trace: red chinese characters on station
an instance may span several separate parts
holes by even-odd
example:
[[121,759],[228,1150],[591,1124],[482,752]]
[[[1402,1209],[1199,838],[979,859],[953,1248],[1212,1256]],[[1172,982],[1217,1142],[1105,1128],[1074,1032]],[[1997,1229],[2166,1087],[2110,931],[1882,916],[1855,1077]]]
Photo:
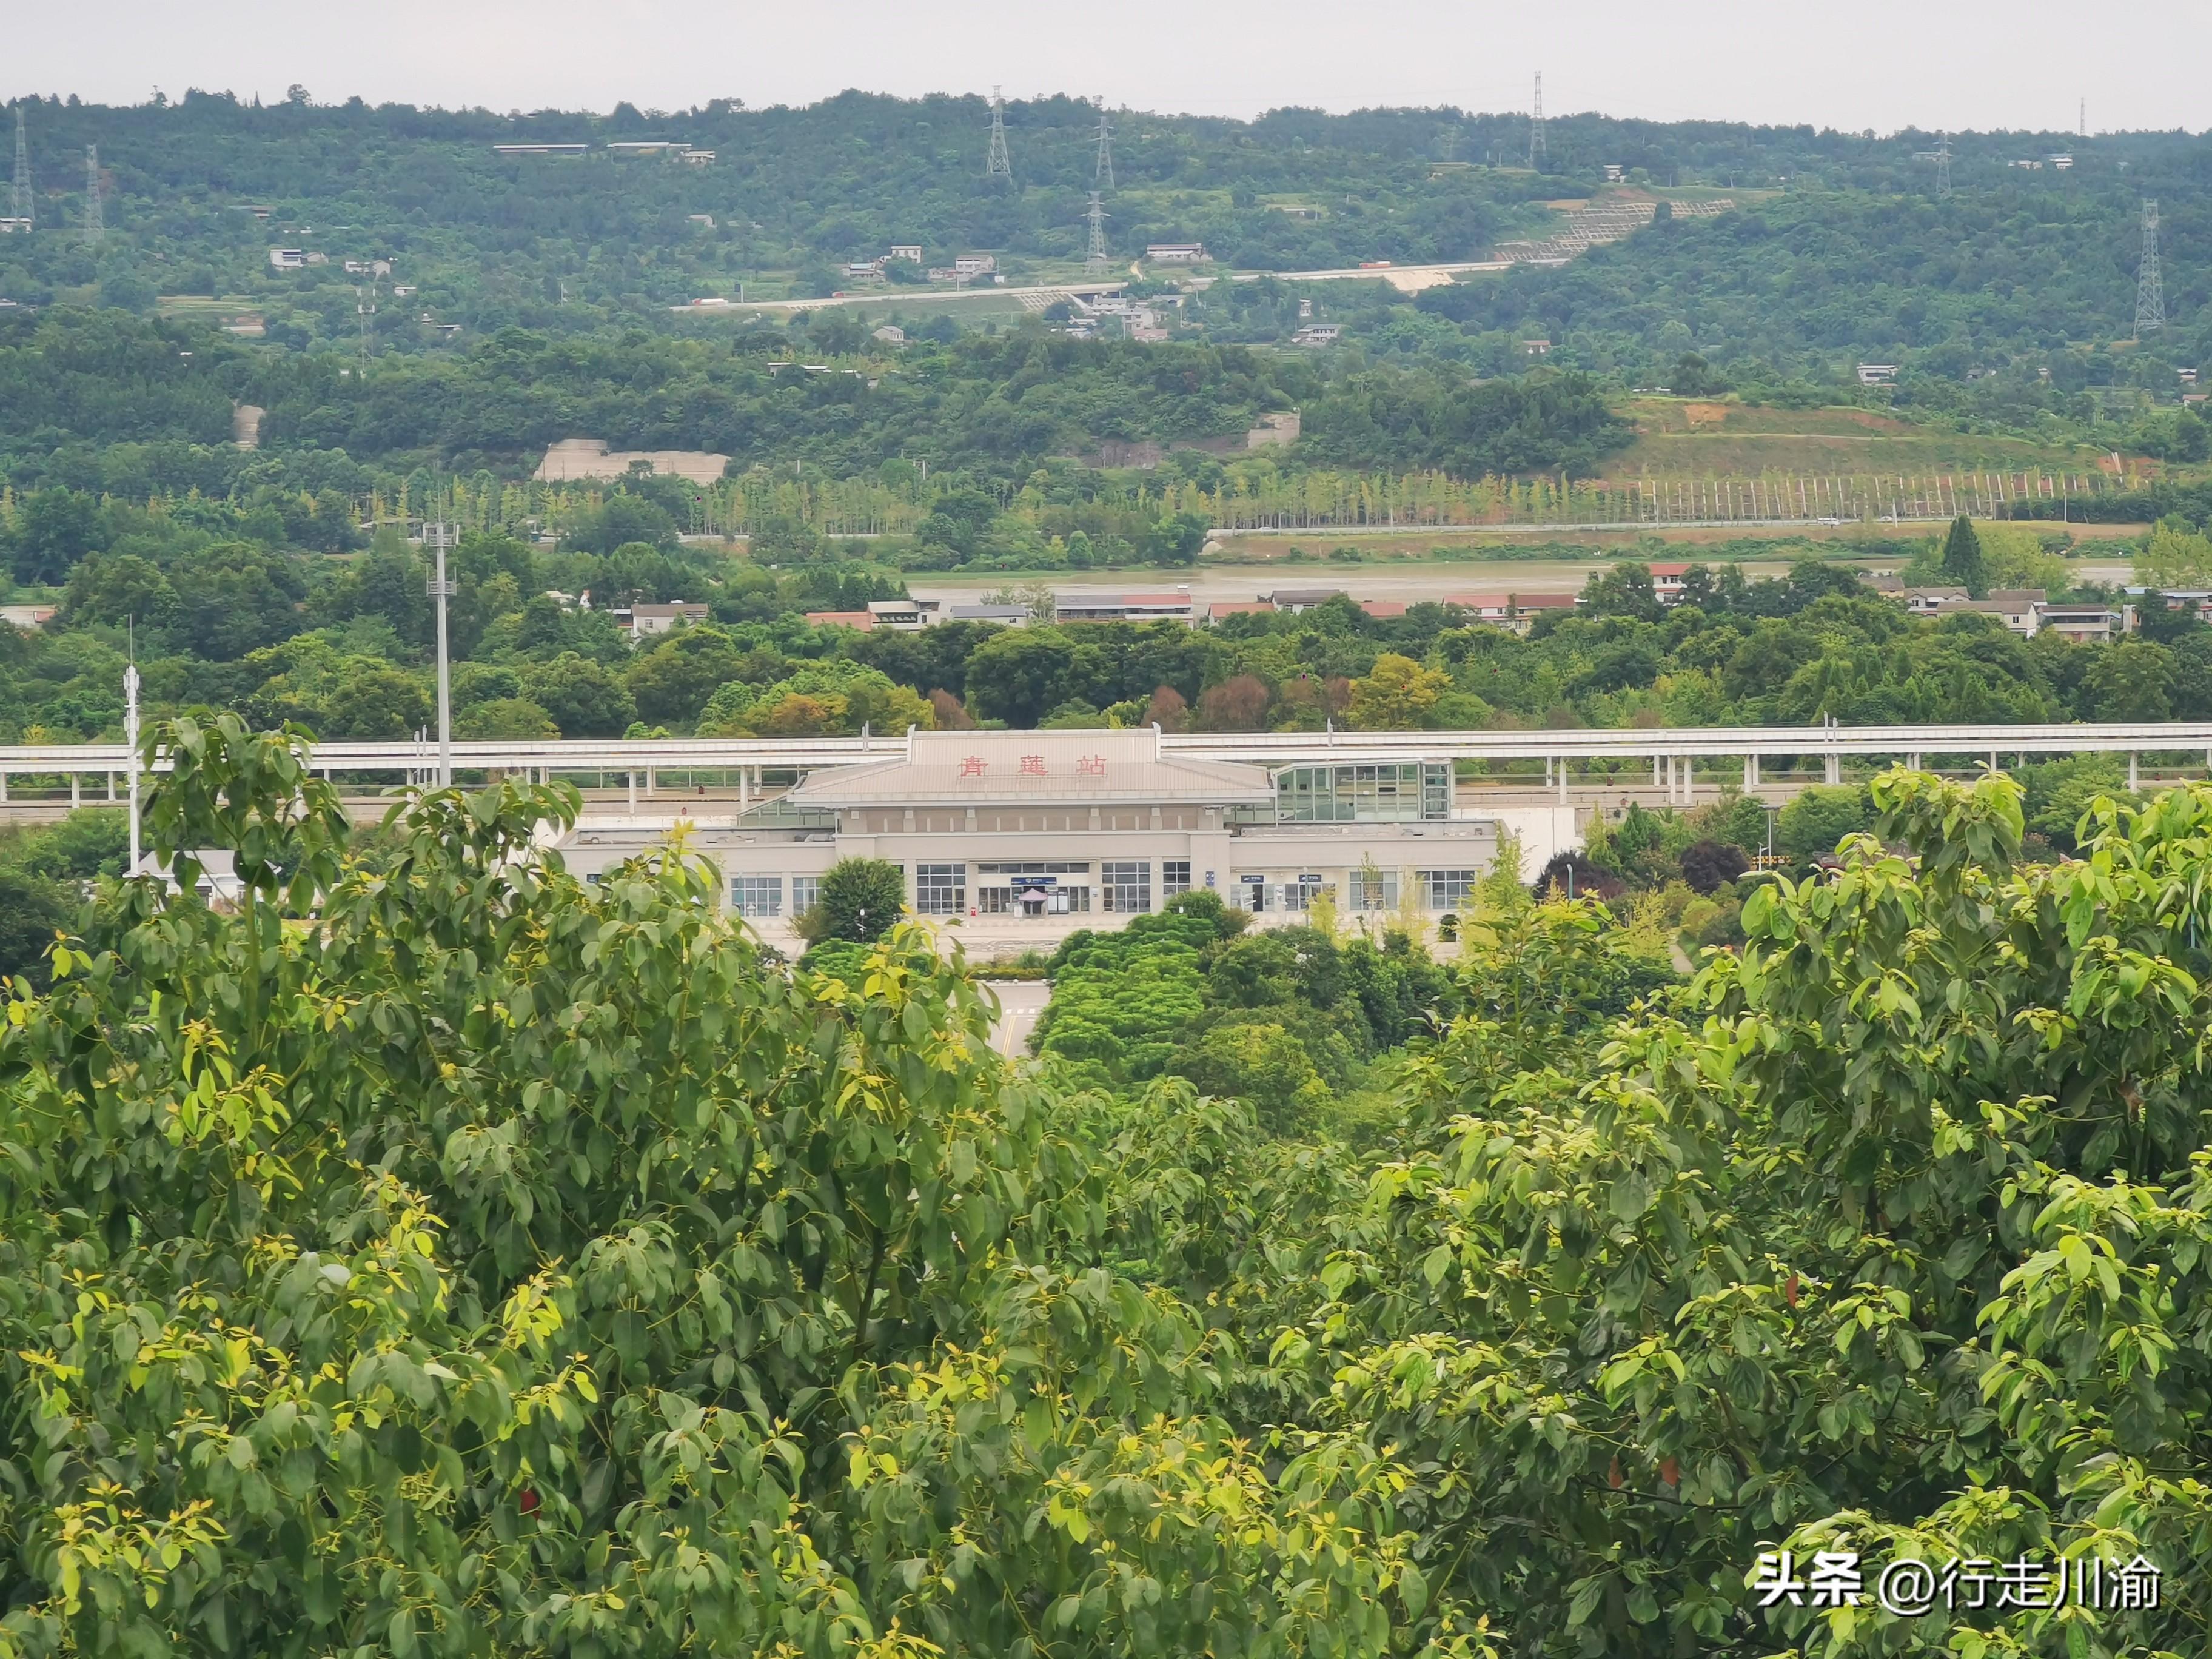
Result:
[[1019,770],[1023,775],[1046,776],[1047,771],[1044,757],[1037,755],[1029,755],[1020,757]]
[[1101,754],[1078,757],[1078,775],[1103,777],[1106,771],[1106,758]]
[[963,757],[960,769],[960,775],[964,778],[983,776],[987,769],[988,763],[982,757],[971,755]]

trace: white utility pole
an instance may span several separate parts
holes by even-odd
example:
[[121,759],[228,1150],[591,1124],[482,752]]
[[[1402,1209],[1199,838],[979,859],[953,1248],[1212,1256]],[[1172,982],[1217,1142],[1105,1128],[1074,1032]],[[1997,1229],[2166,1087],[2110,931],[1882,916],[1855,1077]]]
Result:
[[124,678],[126,703],[125,725],[128,757],[129,861],[125,877],[136,875],[141,855],[139,736],[140,732],[139,691],[141,678],[134,662],[127,665]]
[[425,524],[425,542],[434,552],[434,573],[428,586],[436,602],[437,708],[439,750],[437,786],[443,789],[452,785],[450,680],[448,649],[447,600],[456,590],[447,576],[446,553],[454,541],[454,527],[442,521]]

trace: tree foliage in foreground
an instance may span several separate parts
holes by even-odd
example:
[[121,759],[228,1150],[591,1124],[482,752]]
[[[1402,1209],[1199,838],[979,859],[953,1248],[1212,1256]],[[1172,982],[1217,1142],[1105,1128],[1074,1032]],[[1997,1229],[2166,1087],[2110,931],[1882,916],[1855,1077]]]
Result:
[[[159,848],[234,847],[248,894],[237,915],[110,881],[41,997],[17,987],[0,1041],[6,1183],[0,1187],[0,1505],[9,1649],[21,1653],[1009,1655],[1472,1655],[2134,1656],[2202,1653],[2212,1300],[2212,1164],[2205,1130],[2212,788],[2091,810],[2078,862],[2024,865],[2018,792],[1892,773],[1834,873],[1753,895],[1741,951],[1623,1013],[1620,941],[1591,903],[1494,902],[1467,918],[1466,1014],[1395,1061],[1401,1115],[1371,1153],[1262,1135],[1249,1107],[1164,1079],[1143,1094],[1070,1094],[994,1059],[980,994],[908,926],[836,976],[778,970],[711,910],[709,884],[672,851],[584,889],[530,835],[575,807],[557,788],[415,795],[398,808],[375,870],[351,860],[336,803],[294,744],[222,723],[171,727],[149,820]],[[2166,1569],[2161,1607],[2147,1613],[1754,1607],[1746,1582],[1759,1550],[1899,1556],[2151,1558]]]
[[[2206,1394],[2212,1379],[2212,1164],[2205,1136],[2206,932],[2212,791],[2192,787],[2137,812],[2100,803],[2081,862],[2023,866],[2017,789],[1894,773],[1876,783],[1877,836],[1851,836],[1834,878],[1761,890],[1746,906],[1741,955],[1715,954],[1672,1006],[1601,1030],[1572,1030],[1600,945],[1587,917],[1547,907],[1510,924],[1474,967],[1488,1003],[1408,1068],[1405,1144],[1371,1171],[1366,1206],[1314,1231],[1306,1261],[1322,1291],[1278,1327],[1273,1390],[1311,1402],[1310,1419],[1395,1443],[1422,1477],[1407,1497],[1433,1583],[1501,1612],[1516,1650],[1533,1653],[2099,1654],[2203,1651],[2206,1607],[2190,1575],[2208,1540]],[[1754,1555],[1778,1547],[1862,1551],[1869,1584],[1890,1558],[2149,1558],[2166,1570],[2165,1605],[2151,1618],[2067,1609],[1893,1618],[1871,1606],[1745,1615]]]
[[[776,974],[713,910],[710,878],[675,854],[629,865],[591,892],[532,846],[533,827],[577,810],[566,787],[416,794],[395,810],[380,872],[349,860],[342,809],[294,740],[251,736],[230,720],[170,728],[148,822],[185,890],[111,884],[44,999],[17,985],[0,1044],[7,1156],[0,1261],[8,1652],[236,1654],[931,1654],[1476,1651],[1409,1564],[1415,1540],[1392,1519],[1409,1473],[1356,1434],[1240,1440],[1218,1413],[1223,1352],[1185,1307],[1090,1264],[1106,1222],[1100,1184],[1036,1091],[992,1055],[981,998],[908,928],[878,950],[861,983]],[[235,848],[245,900],[228,915],[193,898],[191,848]]]

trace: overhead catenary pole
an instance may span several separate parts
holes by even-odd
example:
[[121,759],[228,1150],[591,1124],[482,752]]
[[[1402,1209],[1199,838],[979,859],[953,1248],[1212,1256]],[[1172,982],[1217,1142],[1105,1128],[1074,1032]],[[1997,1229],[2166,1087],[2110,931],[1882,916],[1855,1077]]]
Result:
[[1536,167],[1540,161],[1547,159],[1546,140],[1541,87],[1541,74],[1540,70],[1535,73],[1532,107],[1528,165],[1532,170]]
[[434,554],[434,572],[427,586],[436,602],[436,681],[438,729],[438,787],[446,788],[452,785],[450,679],[447,614],[447,600],[456,590],[447,576],[446,553],[453,540],[453,526],[441,520],[425,524],[424,538]]

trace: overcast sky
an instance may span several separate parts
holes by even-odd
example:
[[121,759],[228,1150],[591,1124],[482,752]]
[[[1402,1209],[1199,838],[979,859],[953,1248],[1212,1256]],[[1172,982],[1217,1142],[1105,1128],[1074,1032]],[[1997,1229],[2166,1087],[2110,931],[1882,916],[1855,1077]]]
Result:
[[353,96],[450,106],[678,108],[720,96],[761,105],[810,101],[848,87],[913,94],[929,91],[1102,94],[1115,106],[1242,117],[1288,103],[1329,108],[1453,103],[1471,110],[1525,110],[1532,74],[1543,71],[1547,111],[1877,128],[2071,129],[2086,96],[2089,128],[2212,128],[2212,9],[2204,0],[1188,0],[1174,5],[954,0],[386,0],[365,6],[314,0],[109,0],[88,9],[25,4],[0,40],[0,89],[128,103],[195,86],[275,100],[296,82],[322,102]]

